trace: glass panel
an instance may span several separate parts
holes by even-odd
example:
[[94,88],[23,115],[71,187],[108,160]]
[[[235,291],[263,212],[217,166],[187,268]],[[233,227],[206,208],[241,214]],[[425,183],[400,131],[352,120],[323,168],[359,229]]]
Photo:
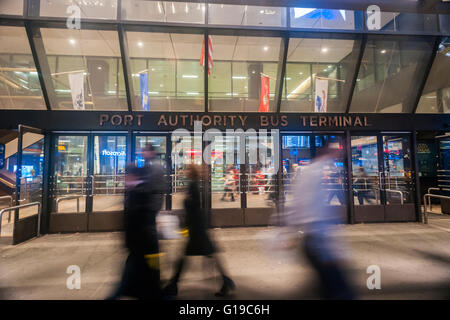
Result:
[[[49,93],[52,109],[66,109],[71,110],[75,109],[72,95],[77,95],[76,99],[79,104],[75,107],[82,110],[84,101],[84,110],[128,110],[127,106],[120,50],[117,31],[93,30],[51,29],[42,28],[41,32],[47,60],[49,64],[54,91]],[[84,100],[77,97],[83,91]]]
[[238,136],[228,136],[216,136],[212,138],[211,143],[211,206],[213,209],[218,208],[241,208],[241,179],[239,155],[240,140]]
[[[32,133],[25,133],[23,136],[22,165],[20,187],[20,194],[21,204],[36,202],[40,202],[42,204],[43,170],[44,156],[44,144],[45,140],[43,135]],[[38,209],[35,207],[21,209],[19,213],[19,219],[36,214]]]
[[361,205],[373,205],[380,204],[380,185],[378,159],[377,138],[376,136],[351,136],[352,160],[353,182],[352,182],[354,197],[354,203]]
[[[438,173],[439,181],[438,185],[442,190],[442,194],[446,196],[450,196],[450,138],[444,138],[439,141],[439,156],[440,160]],[[448,211],[448,209],[443,209],[443,211]],[[445,133],[448,135],[450,133]]]
[[0,26],[0,109],[46,109],[42,93],[35,64],[33,59],[26,32],[24,27],[18,27]]
[[412,163],[410,149],[410,138],[403,136],[383,136],[384,152],[385,180],[385,184],[384,188],[386,192],[386,204],[393,204],[408,203],[414,203],[413,192]]
[[325,29],[346,29],[351,30],[355,29],[355,12],[350,10],[333,10],[327,9],[305,8],[290,8],[290,19],[292,28],[302,28]]
[[[251,208],[274,207],[274,199],[276,199],[276,191],[277,171],[275,165],[276,161],[274,156],[278,153],[274,149],[274,137],[270,136],[258,136],[255,135],[246,137],[246,154],[248,166],[247,179],[248,183],[247,190],[247,208]],[[260,152],[260,149],[264,145],[267,152]]]
[[324,166],[324,176],[322,180],[322,190],[327,191],[327,203],[334,206],[345,205],[347,204],[347,193],[348,187],[346,178],[347,174],[345,155],[345,147],[344,149],[345,140],[343,136],[329,135],[319,135],[315,137],[316,156],[320,156],[322,149],[326,146],[332,149],[337,149],[338,151],[331,160],[328,165]]
[[74,11],[75,10],[69,10],[69,7],[75,5],[79,7],[81,15],[81,18],[100,19],[110,19],[115,20],[117,17],[117,0],[98,0],[94,1],[76,0],[40,0],[40,16],[47,17],[71,17]]
[[310,136],[302,135],[288,135],[282,137],[282,147],[283,175],[282,173],[283,187],[285,196],[285,200],[289,203],[293,200],[291,187],[294,183],[296,178],[301,172],[302,168],[310,163],[312,158],[310,140]]
[[[130,54],[131,66],[134,87],[133,110],[168,111],[204,111],[204,76],[203,68],[200,64],[200,59],[203,39],[203,35],[136,32],[127,32],[128,44]],[[146,89],[148,93],[148,105],[142,102],[142,95],[141,91],[145,93]]]
[[167,22],[185,23],[204,24],[205,20],[205,4],[203,3],[173,2],[165,1],[141,0],[122,0],[122,20],[139,20],[144,21]]
[[10,1],[4,0],[0,1],[0,14],[9,15],[18,15],[22,16],[23,14],[23,0],[16,0]]
[[403,37],[399,40],[391,40],[384,37],[369,37],[365,50],[357,80],[350,109],[350,112],[403,113],[408,113],[412,111],[414,102],[413,96],[419,89],[420,83],[424,76],[426,64],[430,56],[432,45],[430,42]]
[[440,29],[441,33],[448,34],[450,33],[450,15],[439,15]]
[[[261,110],[262,100],[266,97],[265,102],[268,102],[269,112],[275,112],[275,95],[281,45],[281,38],[224,36],[211,36],[212,49],[214,58],[212,68],[210,69],[209,86],[209,110],[215,112],[258,112]],[[261,84],[269,85],[268,95],[263,94],[261,99],[261,92],[265,91]]]
[[448,37],[440,45],[423,91],[423,94],[419,102],[416,113],[450,113],[450,75],[448,71],[450,68],[450,41]]
[[408,13],[385,12],[381,12],[381,29],[378,31],[411,32],[425,32],[423,31],[436,32],[437,30],[437,16],[434,14]]
[[58,136],[56,142],[54,151],[55,157],[55,165],[53,181],[53,198],[55,199],[52,212],[59,213],[65,213],[86,212],[86,196],[88,193],[86,189],[87,172],[87,136]]
[[[281,107],[281,112],[345,112],[348,99],[349,88],[357,60],[357,53],[353,50],[355,46],[355,40],[319,39],[291,38],[289,44],[286,69],[286,76],[284,80],[284,86]],[[317,92],[321,102],[319,105],[315,98],[317,83],[324,92]]]
[[106,211],[119,211],[123,210],[125,179],[126,155],[126,136],[94,136],[94,168],[93,191],[93,212]]
[[286,26],[286,8],[276,7],[271,7],[239,5],[215,4],[209,4],[208,11],[209,16],[208,19],[208,24],[229,25],[262,26],[281,27]]
[[197,147],[193,136],[185,136],[181,137],[172,135],[172,173],[171,177],[172,183],[172,210],[184,209],[184,201],[189,182],[186,176],[186,170],[188,165],[191,164],[202,165],[202,152],[201,139],[199,142]]
[[[155,146],[156,152],[156,157],[167,173],[166,144],[166,137],[162,136],[136,136],[135,157],[135,163],[138,167],[142,167],[145,165],[145,161],[143,158],[143,151],[147,144],[151,143],[154,148]],[[163,204],[161,210],[166,210],[166,200],[167,194],[164,195]]]

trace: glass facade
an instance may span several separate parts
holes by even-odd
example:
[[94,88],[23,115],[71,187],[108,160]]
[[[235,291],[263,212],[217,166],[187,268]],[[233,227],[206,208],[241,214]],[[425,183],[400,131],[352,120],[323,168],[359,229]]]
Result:
[[0,109],[46,109],[41,88],[38,77],[38,75],[29,44],[27,38],[25,27],[0,26]]
[[122,19],[125,20],[141,21],[166,22],[200,24],[204,24],[206,7],[204,3],[174,2],[170,1],[136,0],[122,0]]
[[411,99],[418,91],[422,80],[425,75],[426,65],[430,58],[433,44],[431,40],[421,40],[417,37],[394,38],[390,38],[383,36],[370,36],[367,42],[359,71],[351,105],[350,112],[383,113],[409,113],[413,111],[415,100]]
[[219,36],[213,35],[211,38],[214,59],[210,74],[208,87],[209,95],[209,109],[213,112],[257,112],[261,110],[261,88],[264,81],[269,84],[268,97],[268,112],[276,112],[275,95],[282,39],[274,37],[253,37],[231,36]]
[[[131,70],[134,90],[133,101],[133,109],[137,111],[204,111],[204,76],[203,68],[200,64],[203,36],[195,34],[152,33],[136,32],[127,32],[128,45],[130,53]],[[141,98],[146,90],[149,99],[143,103]]]
[[[354,48],[356,43],[361,41],[336,39],[329,39],[291,38],[289,44],[289,49],[287,54],[286,73],[283,84],[281,108],[281,112],[315,112],[320,110],[316,100],[317,83],[325,83],[324,89],[327,94],[327,106],[320,111],[324,112],[345,112],[348,98],[348,93],[345,89],[349,87],[355,64],[357,60],[357,53]],[[322,96],[322,92],[318,92],[318,96]]]
[[213,4],[208,4],[208,24],[226,25],[249,26],[278,27],[285,27],[287,23],[286,18],[286,8],[278,7],[266,7],[260,6],[238,5]]
[[450,113],[450,77],[448,77],[448,70],[450,70],[450,43],[447,37],[446,40],[439,44],[438,50],[431,70],[428,76],[427,81],[417,108],[417,113]]
[[[116,110],[186,112],[247,112],[410,113],[416,110],[420,113],[447,113],[446,94],[448,75],[442,73],[446,66],[449,25],[449,15],[395,12],[381,12],[381,29],[375,31],[366,26],[367,13],[355,10],[226,4],[202,2],[138,0],[104,0],[92,1],[70,0],[32,0],[24,7],[24,1],[0,1],[0,15],[10,15],[0,25],[0,91],[0,109],[96,110],[112,111]],[[428,70],[436,36],[442,42],[429,77]],[[70,28],[67,18],[76,17],[79,8],[82,29]],[[422,88],[424,76],[428,79],[418,107],[416,92]],[[209,57],[205,57],[204,40],[209,36]],[[207,86],[204,75],[207,68],[208,72]],[[45,86],[42,91],[39,72]],[[209,66],[205,66],[204,60],[209,60]]]
[[[41,28],[40,31],[45,52],[45,56],[51,79],[48,83],[49,88],[47,88],[52,109],[59,110],[72,110],[76,109],[87,110],[127,110],[126,94],[125,90],[123,69],[117,32],[108,30],[82,30],[50,28]],[[34,39],[39,42],[39,37]]]
[[40,11],[39,13],[41,17],[70,17],[74,14],[80,13],[81,18],[94,19],[108,19],[113,20],[117,19],[117,6],[118,0],[98,0],[94,1],[72,0],[40,0]]

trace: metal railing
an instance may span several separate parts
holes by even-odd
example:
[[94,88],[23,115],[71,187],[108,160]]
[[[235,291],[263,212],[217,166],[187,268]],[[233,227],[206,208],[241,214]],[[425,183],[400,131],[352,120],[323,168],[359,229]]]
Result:
[[[424,202],[423,219],[423,223],[428,224],[428,213],[432,213],[431,210],[431,198],[436,198],[441,199],[450,200],[450,196],[437,195],[435,194],[428,193],[424,195]],[[430,211],[428,211],[428,204],[430,207]],[[432,189],[437,189],[435,188],[434,188]],[[428,199],[429,201],[426,200]]]
[[59,203],[63,201],[76,199],[77,201],[77,213],[81,212],[79,210],[80,206],[79,205],[80,199],[81,197],[85,197],[85,195],[73,195],[71,196],[67,196],[61,197],[57,199],[56,200],[56,212],[59,212]]
[[[3,213],[7,212],[11,212],[13,210],[25,208],[27,207],[38,206],[38,212],[37,235],[39,238],[40,234],[40,230],[41,210],[41,203],[39,202],[34,202],[26,204],[11,207],[5,208],[1,210],[0,211],[0,221],[2,221],[2,219]],[[1,235],[1,222],[0,224],[0,237]]]

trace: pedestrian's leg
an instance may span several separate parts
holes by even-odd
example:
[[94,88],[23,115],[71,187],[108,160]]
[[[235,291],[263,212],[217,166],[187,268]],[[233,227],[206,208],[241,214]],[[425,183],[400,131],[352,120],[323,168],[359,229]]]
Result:
[[164,289],[164,291],[167,295],[176,296],[178,292],[178,288],[177,284],[181,275],[185,261],[185,257],[184,256],[178,260],[176,264],[175,274],[174,275],[171,279],[168,284]]
[[226,275],[226,272],[221,261],[217,255],[213,255],[215,256],[208,256],[208,258],[210,258],[214,259],[215,263],[216,266],[218,270],[222,277],[223,283],[221,289],[214,295],[219,296],[224,296],[228,295],[231,291],[235,289],[235,285],[231,278]]

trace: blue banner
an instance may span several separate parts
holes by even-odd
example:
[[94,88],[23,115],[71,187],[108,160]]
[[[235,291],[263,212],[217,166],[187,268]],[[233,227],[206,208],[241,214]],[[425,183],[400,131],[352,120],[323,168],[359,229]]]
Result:
[[140,76],[140,99],[143,112],[144,111],[149,111],[149,105],[148,86],[148,73],[141,73]]

